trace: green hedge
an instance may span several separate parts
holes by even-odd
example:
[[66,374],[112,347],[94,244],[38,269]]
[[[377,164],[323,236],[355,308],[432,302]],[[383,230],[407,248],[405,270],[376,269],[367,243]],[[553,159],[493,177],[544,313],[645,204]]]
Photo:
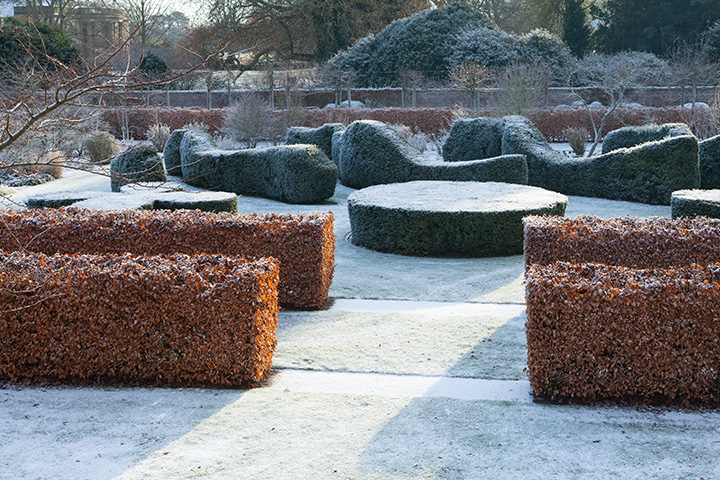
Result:
[[676,190],[697,188],[700,184],[698,142],[694,136],[680,136],[643,144],[631,148],[621,149],[595,157],[585,158],[569,158],[553,150],[540,132],[527,118],[519,116],[507,116],[503,120],[502,154],[523,154],[527,156],[529,184],[570,195],[588,196],[655,204],[670,204],[671,193]]
[[704,189],[716,189],[720,188],[720,135],[703,140],[699,144],[700,172],[700,187]]
[[206,133],[195,131],[186,131],[181,142],[181,167],[184,180],[190,184],[208,189],[233,192],[239,195],[248,195],[264,197],[290,203],[302,204],[317,203],[333,196],[337,180],[337,166],[315,145],[294,145],[232,151],[218,150],[212,138]]
[[347,198],[353,244],[382,252],[410,255],[433,256],[456,254],[478,257],[521,254],[523,250],[523,217],[530,215],[564,215],[568,200],[564,195],[530,186],[493,182],[414,181],[398,184],[372,186],[353,193]]
[[363,188],[374,185],[407,182],[417,180],[474,181],[492,181],[523,184],[527,184],[527,165],[523,155],[508,155],[488,159],[459,162],[428,161],[419,150],[412,146],[390,126],[377,121],[361,120],[353,123],[345,130],[338,142],[339,168],[340,181],[343,185],[353,188]]
[[472,119],[458,119],[453,123],[448,137],[443,146],[442,152],[444,160],[449,162],[474,160],[502,156],[502,147],[501,143],[503,123],[502,119],[489,117],[480,117]]
[[345,128],[343,124],[339,123],[328,123],[317,128],[301,127],[289,127],[286,139],[286,145],[303,144],[315,145],[326,154],[327,158],[333,158],[332,143],[332,137],[335,132],[342,132]]
[[720,218],[720,190],[715,189],[713,190],[681,190],[673,192],[671,200],[671,217],[674,219],[682,217],[687,217],[692,218],[702,216],[712,218]]
[[112,159],[111,164],[111,190],[114,192],[119,192],[121,186],[129,183],[140,182],[163,182],[167,180],[162,161],[155,147],[150,144],[142,144],[131,148],[122,154]]
[[166,173],[169,175],[180,176],[182,175],[180,151],[180,147],[184,133],[186,132],[186,129],[179,129],[172,132],[165,145],[163,152]]
[[653,124],[642,126],[630,126],[611,131],[605,137],[602,144],[602,154],[607,153],[622,148],[628,148],[648,142],[657,141],[672,137],[690,135],[694,134],[687,125],[683,123],[670,123],[661,125]]

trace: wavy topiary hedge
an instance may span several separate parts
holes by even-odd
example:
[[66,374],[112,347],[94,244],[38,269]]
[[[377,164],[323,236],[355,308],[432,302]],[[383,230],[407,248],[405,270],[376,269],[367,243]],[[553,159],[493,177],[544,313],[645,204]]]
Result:
[[653,124],[642,126],[629,126],[614,130],[608,133],[605,137],[602,144],[602,153],[604,154],[622,148],[628,148],[645,143],[662,140],[671,137],[693,135],[693,133],[687,125],[683,123],[669,123],[661,125]]
[[462,181],[490,181],[523,184],[527,184],[527,166],[523,155],[509,155],[493,158],[461,162],[430,161],[417,149],[411,145],[390,126],[377,121],[363,120],[352,123],[344,132],[339,140],[339,174],[341,183],[352,188],[363,188],[374,185],[407,182],[417,180]]
[[254,195],[290,203],[304,204],[317,203],[333,196],[336,185],[338,172],[337,166],[315,145],[294,145],[232,151],[218,150],[210,135],[199,131],[189,130],[184,133],[180,148],[182,175],[187,183],[204,188],[233,192],[239,195]]
[[530,215],[564,215],[568,199],[564,195],[530,186],[493,182],[414,181],[403,183],[373,186],[355,192],[348,197],[348,207],[353,244],[383,252],[411,255],[435,256],[449,254],[460,254],[470,256],[490,256],[519,254],[523,252],[523,217]]
[[156,148],[150,144],[141,144],[132,148],[111,160],[111,190],[114,192],[119,192],[122,185],[138,182],[163,182],[167,180],[161,157],[159,156]]
[[342,132],[345,128],[342,123],[328,123],[317,128],[301,127],[292,127],[288,129],[286,140],[286,145],[305,144],[316,145],[326,154],[328,158],[333,158],[332,139],[335,132]]
[[529,184],[571,195],[588,196],[655,204],[669,204],[672,191],[698,188],[700,181],[698,147],[698,140],[692,135],[678,136],[615,151],[595,157],[574,159],[567,157],[553,150],[540,132],[527,118],[519,116],[507,116],[503,120],[502,154],[523,154],[527,156]]
[[700,187],[704,189],[716,189],[720,188],[720,135],[703,140],[699,144],[700,172]]

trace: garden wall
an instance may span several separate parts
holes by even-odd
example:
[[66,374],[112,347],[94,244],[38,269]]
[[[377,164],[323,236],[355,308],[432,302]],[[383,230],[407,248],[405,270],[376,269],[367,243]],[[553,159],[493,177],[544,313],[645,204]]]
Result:
[[68,208],[59,210],[50,209],[11,211],[0,211],[0,249],[6,251],[23,250],[42,253],[117,254],[129,252],[141,255],[169,255],[178,253],[191,254],[203,253],[245,257],[251,260],[267,257],[276,258],[280,263],[279,301],[285,305],[307,308],[320,308],[327,298],[333,274],[335,241],[332,213],[290,215],[256,214],[240,216],[227,213],[213,213],[187,210],[171,211],[97,211],[86,209]]
[[0,252],[0,312],[0,380],[33,383],[151,385],[197,387],[217,386],[236,387],[259,381],[270,367],[276,343],[278,263],[271,258],[248,263],[241,259],[214,255],[154,257],[123,255],[61,255],[25,254]]
[[637,268],[671,268],[677,266],[687,266],[694,263],[706,265],[720,261],[720,220],[700,217],[673,220],[657,217],[646,219],[628,217],[624,218],[603,219],[592,216],[582,216],[574,218],[532,216],[524,218],[524,252],[526,269],[535,264],[543,266],[559,261],[581,264],[588,263],[598,263]]
[[665,270],[637,270],[614,266],[556,263],[549,266],[532,265],[526,276],[528,371],[534,394],[555,400],[585,403],[603,400],[681,405],[700,404],[717,405],[720,401],[720,319],[717,307],[720,297],[720,265],[679,267]]

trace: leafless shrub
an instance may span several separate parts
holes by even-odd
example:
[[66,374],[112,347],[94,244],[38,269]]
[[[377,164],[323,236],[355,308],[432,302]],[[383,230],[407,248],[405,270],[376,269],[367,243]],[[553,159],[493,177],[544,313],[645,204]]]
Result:
[[528,112],[541,106],[547,94],[547,90],[549,85],[550,73],[547,67],[541,64],[535,63],[513,63],[498,73],[495,80],[498,88],[496,99],[496,106],[499,115],[527,115]]
[[574,153],[579,156],[584,155],[587,142],[589,137],[589,133],[587,129],[582,127],[569,127],[564,130],[563,133]]
[[273,140],[278,134],[277,122],[263,98],[258,95],[249,95],[229,109],[225,117],[221,132],[236,141],[242,144],[247,148],[255,148],[260,140]]
[[150,128],[146,133],[146,138],[154,145],[158,152],[162,152],[167,141],[171,133],[170,127],[166,125],[162,124],[153,124]]

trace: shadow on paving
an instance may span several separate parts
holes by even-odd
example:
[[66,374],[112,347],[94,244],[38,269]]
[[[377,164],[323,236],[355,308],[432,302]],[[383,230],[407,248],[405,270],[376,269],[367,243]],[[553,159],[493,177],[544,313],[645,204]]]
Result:
[[[113,478],[138,464],[154,452],[160,451],[230,405],[241,399],[245,392],[240,390],[167,389],[163,388],[54,388],[27,387],[12,389],[7,387],[0,392],[0,415],[3,419],[0,434],[3,440],[2,457],[6,462],[19,458],[28,459],[27,448],[33,449],[32,461],[6,463],[14,478],[47,478],[48,471],[61,472],[68,478]],[[27,442],[32,438],[32,447]]]

